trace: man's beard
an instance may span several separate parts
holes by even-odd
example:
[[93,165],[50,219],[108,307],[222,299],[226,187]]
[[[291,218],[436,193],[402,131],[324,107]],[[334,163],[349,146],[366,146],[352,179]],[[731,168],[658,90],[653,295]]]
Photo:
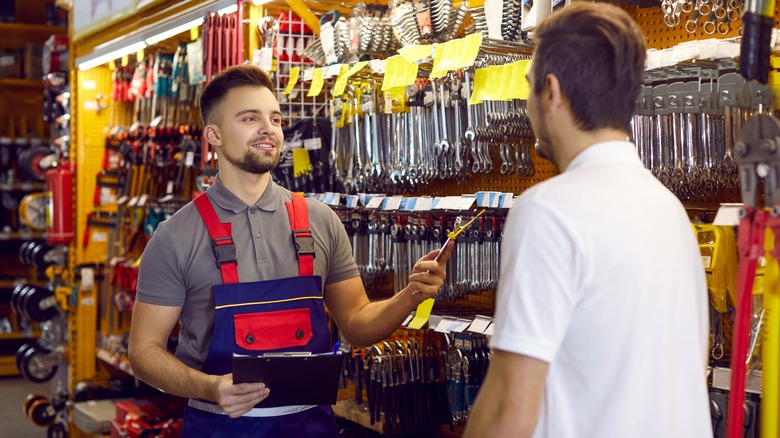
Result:
[[536,141],[534,147],[536,151],[537,155],[557,165],[553,152],[545,121],[539,120],[537,123],[538,126],[534,127],[534,132],[536,135]]
[[246,151],[241,159],[237,159],[227,154],[224,154],[224,158],[234,166],[248,173],[257,174],[262,174],[267,173],[278,166],[280,157],[279,150],[277,147],[273,152],[268,153],[263,151],[262,155],[259,155],[250,149]]

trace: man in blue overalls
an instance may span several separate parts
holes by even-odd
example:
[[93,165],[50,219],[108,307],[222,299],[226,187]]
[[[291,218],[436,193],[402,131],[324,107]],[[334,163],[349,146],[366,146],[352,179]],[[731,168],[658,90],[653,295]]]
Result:
[[[267,436],[284,437],[337,436],[336,421],[330,406],[301,406],[261,407],[272,389],[258,383],[233,383],[230,360],[234,353],[259,355],[265,352],[295,351],[328,352],[331,346],[324,305],[347,340],[355,346],[368,346],[390,335],[422,300],[435,295],[445,279],[444,266],[452,249],[448,248],[436,262],[437,249],[417,261],[405,290],[385,301],[369,302],[352,255],[350,243],[339,218],[324,204],[295,195],[272,182],[269,171],[277,165],[283,141],[281,112],[269,77],[255,66],[234,66],[215,76],[204,89],[200,100],[205,139],[216,149],[221,167],[213,186],[158,227],[142,256],[128,352],[136,377],[168,393],[188,398],[183,436]],[[175,357],[166,350],[169,335],[179,319],[181,324]]]

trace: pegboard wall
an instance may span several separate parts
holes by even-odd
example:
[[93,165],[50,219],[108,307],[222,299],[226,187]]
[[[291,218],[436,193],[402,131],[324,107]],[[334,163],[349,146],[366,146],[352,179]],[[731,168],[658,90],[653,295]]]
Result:
[[420,187],[418,191],[412,192],[408,195],[428,194],[434,196],[455,196],[467,193],[474,193],[480,191],[497,191],[518,194],[538,183],[558,174],[558,168],[553,163],[538,156],[533,147],[535,139],[531,138],[521,138],[522,147],[529,147],[532,151],[532,162],[535,170],[533,176],[520,176],[514,173],[504,174],[499,173],[501,162],[498,144],[490,144],[490,155],[493,162],[493,172],[488,174],[480,173],[470,173],[467,180],[454,182],[450,180],[434,180],[424,187]]
[[77,74],[78,92],[76,98],[75,124],[76,128],[77,186],[78,187],[76,233],[77,239],[76,258],[79,263],[90,263],[105,262],[108,241],[100,236],[91,236],[86,247],[81,245],[81,241],[87,228],[87,217],[91,213],[101,208],[94,205],[92,193],[96,190],[96,177],[102,170],[105,147],[105,139],[111,126],[110,119],[114,116],[109,110],[111,87],[111,72],[105,65]]
[[[729,31],[723,34],[717,31],[709,35],[705,30],[705,22],[709,19],[705,17],[696,18],[696,9],[688,13],[682,13],[680,23],[673,27],[667,26],[664,21],[664,15],[660,6],[649,8],[641,8],[637,6],[626,6],[625,8],[642,29],[646,38],[646,44],[649,49],[666,49],[687,41],[714,38],[722,39],[740,36],[741,17],[730,23]],[[780,26],[780,2],[775,5],[775,27]],[[696,31],[692,33],[686,30],[687,22],[695,19]],[[737,0],[740,5],[740,10],[744,4],[744,0]]]
[[[113,115],[109,112],[109,100],[111,89],[111,71],[103,65],[75,75],[77,85],[74,89],[74,107],[72,124],[75,128],[75,140],[71,157],[76,163],[76,236],[75,241],[76,263],[80,265],[98,263],[105,264],[109,241],[107,233],[96,230],[88,230],[87,222],[90,214],[97,211],[110,211],[110,208],[94,206],[94,195],[97,183],[96,176],[102,170],[106,136],[110,127],[110,121]],[[75,320],[75,332],[79,334],[72,348],[74,359],[71,366],[71,383],[87,380],[93,380],[107,377],[97,369],[96,352],[98,332],[105,333],[105,311],[108,307],[108,298],[103,293],[107,288],[108,278],[104,278],[102,269],[95,269],[96,282],[90,291],[79,287],[78,296],[77,317],[70,320]],[[113,317],[126,319],[129,327],[129,315],[121,315],[114,311]],[[88,245],[84,246],[82,240],[86,232],[90,232]]]

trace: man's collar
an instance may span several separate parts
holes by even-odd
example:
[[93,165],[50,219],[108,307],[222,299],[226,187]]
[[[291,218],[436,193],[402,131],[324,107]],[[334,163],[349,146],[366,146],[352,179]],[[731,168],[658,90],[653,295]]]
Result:
[[572,159],[566,169],[568,171],[594,164],[622,162],[641,165],[635,145],[627,141],[607,141],[593,144],[584,149]]
[[[208,193],[212,201],[222,209],[236,213],[240,213],[249,207],[246,203],[239,198],[220,182],[219,176],[217,174],[214,184],[208,189]],[[269,182],[263,194],[255,204],[256,207],[262,210],[271,212],[276,211],[281,200],[280,187],[273,182],[273,179],[269,178]]]

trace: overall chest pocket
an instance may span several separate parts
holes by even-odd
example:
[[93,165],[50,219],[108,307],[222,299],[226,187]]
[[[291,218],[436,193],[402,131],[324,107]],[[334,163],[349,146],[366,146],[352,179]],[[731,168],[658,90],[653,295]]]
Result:
[[313,336],[310,309],[306,308],[241,314],[233,315],[235,332],[235,342],[238,347],[251,351],[269,351],[303,346],[307,345]]

